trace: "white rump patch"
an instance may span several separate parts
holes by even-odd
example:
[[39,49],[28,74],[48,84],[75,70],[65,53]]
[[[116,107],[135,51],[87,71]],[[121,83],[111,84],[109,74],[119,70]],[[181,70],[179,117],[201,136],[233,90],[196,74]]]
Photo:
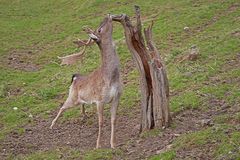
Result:
[[78,78],[76,77],[74,77],[73,80],[74,81]]

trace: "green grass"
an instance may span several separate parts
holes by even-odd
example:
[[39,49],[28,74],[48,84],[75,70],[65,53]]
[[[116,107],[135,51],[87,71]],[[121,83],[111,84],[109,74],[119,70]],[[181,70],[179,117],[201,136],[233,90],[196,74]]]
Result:
[[9,156],[8,159],[15,159],[34,160],[40,160],[44,159],[48,160],[67,159],[76,159],[80,158],[86,160],[96,160],[103,159],[107,160],[108,159],[112,159],[115,155],[121,156],[122,152],[118,150],[104,149],[94,150],[86,152],[83,156],[80,152],[81,151],[71,149],[69,148],[62,148],[58,149],[55,149],[47,151],[40,151],[30,154],[26,156],[20,155],[17,157],[15,157],[12,155]]
[[26,156],[21,155],[17,157],[14,158],[14,156],[10,156],[9,159],[13,159],[26,160],[42,160],[42,159],[46,160],[50,160],[67,159],[77,159],[82,156],[79,151],[70,149],[68,148],[63,148],[59,149],[55,149],[47,151],[40,151],[30,154]]
[[240,157],[240,152],[238,146],[239,148],[240,143],[239,139],[240,137],[240,133],[236,131],[237,132],[233,132],[230,136],[230,137],[227,141],[223,142],[219,145],[214,153],[215,156],[220,159],[221,158],[236,159]]
[[165,152],[159,155],[156,155],[150,158],[149,160],[172,160],[176,157],[176,153],[173,151],[169,151]]
[[[170,108],[175,113],[189,109],[204,110],[209,104],[211,98],[222,100],[232,107],[240,104],[240,87],[238,82],[240,74],[239,64],[229,65],[227,61],[235,60],[240,51],[239,44],[239,37],[232,35],[240,29],[239,17],[240,9],[230,9],[233,4],[239,4],[238,0],[220,1],[202,0],[198,1],[186,0],[173,0],[169,1],[161,0],[152,0],[147,2],[142,0],[130,1],[122,0],[118,5],[116,1],[84,0],[55,0],[46,1],[14,0],[10,1],[2,0],[0,4],[0,39],[1,43],[0,54],[0,139],[4,139],[9,132],[14,131],[20,134],[25,134],[24,125],[33,122],[30,116],[48,119],[51,112],[58,109],[60,104],[65,100],[67,96],[72,74],[79,72],[86,74],[98,67],[100,63],[100,55],[97,46],[87,48],[83,61],[73,66],[59,66],[57,57],[81,51],[71,42],[77,38],[86,39],[87,35],[81,31],[82,27],[87,25],[95,29],[104,16],[108,13],[124,13],[134,16],[133,5],[138,4],[141,8],[143,21],[157,14],[153,29],[155,42],[162,56],[166,61],[171,93]],[[234,150],[238,144],[226,143],[230,140],[234,142],[239,136],[235,128],[229,137],[222,131],[215,131],[211,128],[181,136],[174,143],[181,147],[156,156],[155,159],[172,159],[178,155],[175,150],[191,146],[200,147],[209,142],[209,137],[216,140],[223,139],[215,149],[213,156],[223,158],[230,156],[236,157],[238,153]],[[120,103],[119,112],[131,115],[131,109],[139,103],[140,97],[138,71],[135,69],[125,75],[127,80]],[[121,62],[122,67],[132,58],[128,50],[123,38],[123,28],[118,24],[114,24],[114,38],[117,42],[117,49]],[[9,57],[13,53],[19,55],[19,60],[23,60],[27,64],[31,63],[37,66],[38,70],[30,72],[21,69],[17,70],[8,65]],[[195,44],[200,50],[200,58],[194,62],[185,61],[180,64],[177,59],[188,54],[188,49]],[[54,149],[50,151],[42,151],[30,154],[28,159],[58,159],[60,152]],[[109,150],[101,150],[99,151],[90,151],[85,154],[76,156],[88,158],[101,157],[111,158],[119,154]],[[226,125],[231,125],[232,120],[239,122],[239,112],[232,116],[228,114],[217,117],[213,120],[222,128]],[[79,107],[65,112],[60,122],[78,117],[81,113]],[[159,131],[152,131],[143,136],[147,137],[158,135]],[[182,29],[186,26],[191,29],[188,33]],[[90,106],[90,111],[94,111],[94,106]],[[144,23],[144,27],[148,25],[150,21]],[[91,118],[87,124],[92,124]],[[19,110],[12,110],[15,106]]]
[[171,99],[170,104],[171,108],[170,108],[172,112],[177,112],[182,111],[188,109],[196,109],[200,107],[201,103],[200,99],[196,94],[195,92],[189,91],[190,92],[186,92],[181,94],[177,96],[175,96]]
[[203,151],[204,147],[206,149],[210,149],[209,145],[215,146],[211,148],[211,152],[207,153],[214,159],[234,159],[239,158],[240,154],[239,149],[239,143],[240,145],[239,136],[240,136],[239,132],[237,128],[238,126],[232,122],[239,123],[239,113],[233,113],[232,115],[228,114],[217,116],[214,121],[214,126],[212,127],[208,127],[208,128],[197,131],[191,133],[183,134],[173,141],[171,149],[158,155],[152,157],[152,158],[161,159],[163,157],[168,157],[166,158],[171,159],[175,157],[177,151],[187,151],[195,149],[199,149]]
[[42,159],[51,160],[56,160],[60,158],[60,156],[58,152],[56,151],[47,151],[45,152],[38,152],[23,158],[23,159],[32,160],[38,160]]
[[104,149],[99,149],[97,150],[93,150],[86,153],[83,158],[85,160],[100,160],[104,159],[105,160],[109,160],[113,159],[114,156],[121,156],[122,152],[120,150]]
[[[173,143],[173,147],[169,150],[160,154],[160,155],[153,156],[151,159],[172,159],[176,157],[176,152],[180,150],[183,151],[187,151],[192,150],[197,148],[203,151],[204,147],[206,149],[210,149],[211,148],[207,145],[212,145],[214,146],[208,154],[213,158],[216,159],[234,159],[239,158],[240,153],[239,150],[239,137],[240,135],[238,131],[236,131],[230,132],[235,128],[232,126],[223,125],[219,125],[214,127],[199,131],[182,135],[176,139]],[[231,132],[230,134],[228,133]]]

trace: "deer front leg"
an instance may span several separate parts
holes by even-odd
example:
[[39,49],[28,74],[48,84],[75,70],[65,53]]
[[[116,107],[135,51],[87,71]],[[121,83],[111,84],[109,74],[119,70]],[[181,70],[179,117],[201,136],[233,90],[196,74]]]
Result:
[[84,121],[88,118],[86,117],[88,117],[85,110],[85,106],[86,105],[82,104],[81,109],[81,115],[82,113],[81,120]]
[[100,148],[101,146],[100,147],[100,142],[102,134],[103,120],[103,106],[105,106],[101,103],[98,103],[97,106],[98,117],[99,127],[98,138],[97,139],[96,148]]
[[110,139],[111,148],[115,148],[116,144],[115,130],[116,120],[117,109],[119,104],[119,97],[117,97],[117,98],[113,100],[111,110],[111,141]]

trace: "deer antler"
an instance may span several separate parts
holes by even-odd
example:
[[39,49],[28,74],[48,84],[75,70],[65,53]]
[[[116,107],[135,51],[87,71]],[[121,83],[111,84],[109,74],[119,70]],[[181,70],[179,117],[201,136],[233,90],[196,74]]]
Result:
[[[83,50],[81,52],[70,55],[63,57],[57,57],[62,60],[61,65],[70,65],[76,63],[77,60],[81,59],[85,51],[87,45],[88,46],[92,46],[90,45],[94,44],[94,40],[92,40],[92,38],[87,39],[89,40],[81,40],[79,39],[75,41],[72,42],[77,45],[78,45],[79,48],[83,46],[84,46]],[[88,27],[83,27],[82,29],[88,34],[94,34],[94,31]]]
[[[78,39],[77,40],[72,42],[77,45],[78,45],[79,48],[83,46],[91,46],[94,42],[94,41],[90,39],[86,40],[82,40]],[[89,42],[89,40],[90,40],[90,41]]]
[[[72,42],[77,45],[79,46],[77,47],[87,46],[91,46],[94,42],[91,38],[87,40],[81,40],[79,39],[75,41]],[[83,27],[83,29],[82,27],[83,31],[87,33],[87,34],[91,34],[95,32],[94,31],[88,27]]]
[[84,31],[88,34],[94,33],[94,31],[90,28],[85,26],[85,27],[82,28],[83,30]]
[[81,59],[85,51],[86,47],[87,46],[88,46],[92,45],[94,41],[90,38],[87,40],[83,40],[77,39],[79,40],[72,42],[78,45],[78,47],[84,46],[83,50],[81,52],[77,53],[62,57],[57,57],[62,60],[61,65],[70,65],[76,63],[77,60]]

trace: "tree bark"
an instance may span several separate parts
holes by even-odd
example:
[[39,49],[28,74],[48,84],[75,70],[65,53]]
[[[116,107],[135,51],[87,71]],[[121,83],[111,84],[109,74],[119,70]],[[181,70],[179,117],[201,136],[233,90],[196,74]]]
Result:
[[[161,59],[158,51],[153,42],[152,37],[152,29],[153,23],[146,29],[144,29],[144,36],[143,38],[142,31],[142,25],[140,17],[140,8],[137,6],[135,6],[135,11],[137,19],[136,26],[133,26],[128,16],[124,14],[120,15],[112,15],[114,21],[120,22],[124,28],[126,41],[128,48],[132,54],[134,60],[140,73],[141,100],[141,131],[150,129],[154,128],[158,128],[167,127],[171,121],[169,109],[169,86],[165,66]],[[144,37],[146,41],[146,45],[145,46]]]

